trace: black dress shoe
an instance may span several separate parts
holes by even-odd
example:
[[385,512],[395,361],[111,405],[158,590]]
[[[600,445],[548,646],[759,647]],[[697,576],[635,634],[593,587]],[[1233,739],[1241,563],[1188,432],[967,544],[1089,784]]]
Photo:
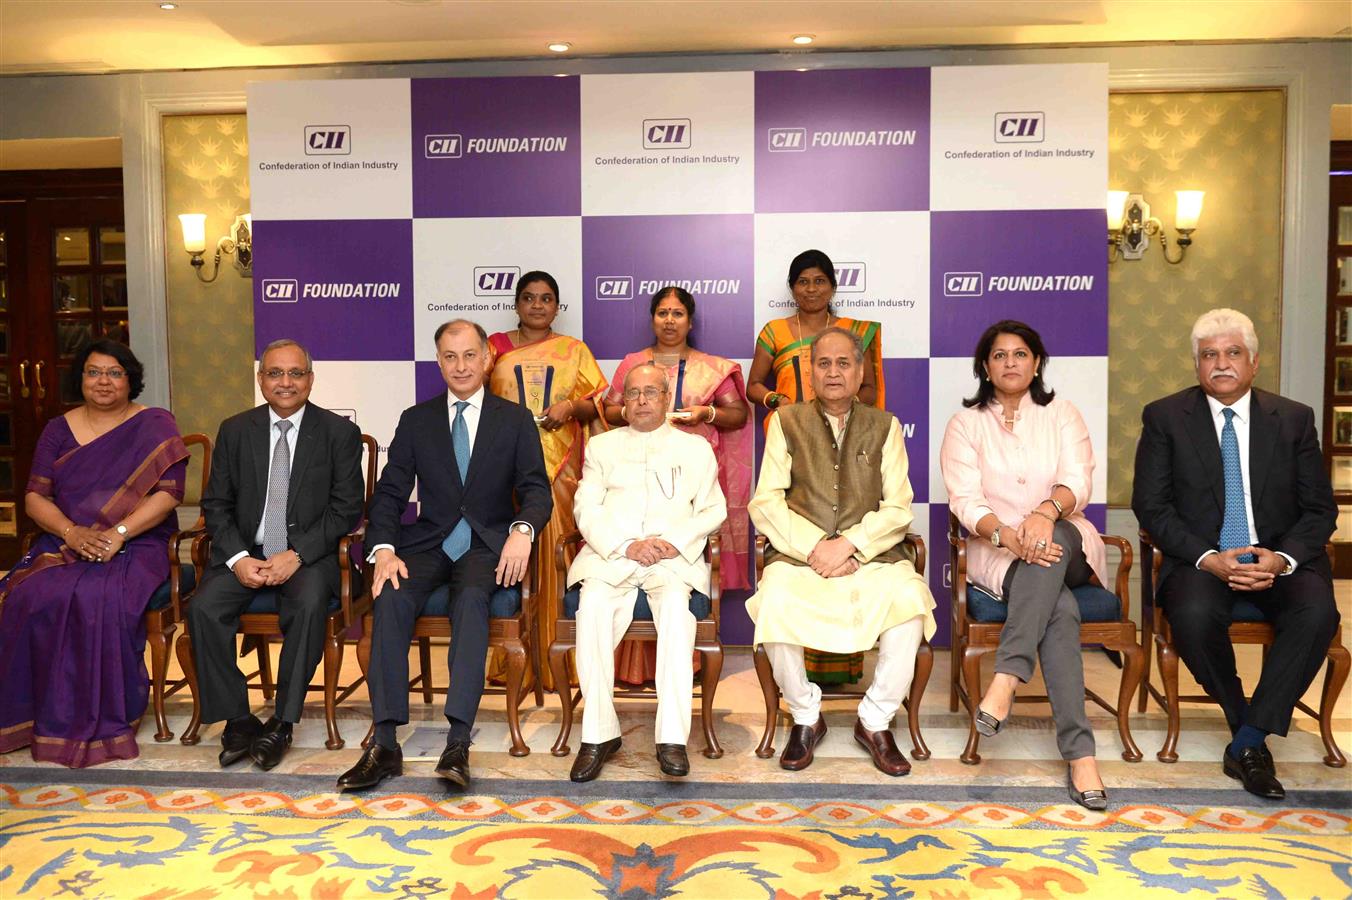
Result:
[[435,771],[437,775],[463,788],[468,787],[471,777],[468,763],[469,741],[450,741],[439,758]]
[[780,764],[785,770],[798,771],[807,767],[813,762],[815,748],[825,736],[827,728],[824,718],[820,715],[814,726],[794,725],[791,730],[787,744],[781,754]]
[[1260,750],[1254,747],[1245,747],[1236,758],[1227,746],[1223,760],[1223,770],[1226,775],[1241,781],[1245,790],[1252,794],[1265,799],[1280,800],[1285,798],[1285,791],[1273,772],[1269,771]]
[[274,717],[264,724],[262,733],[255,738],[249,747],[249,754],[255,764],[265,771],[271,770],[277,766],[292,743],[292,728],[283,729],[281,720]]
[[1267,746],[1264,744],[1259,746],[1259,749],[1264,766],[1267,771],[1275,776],[1275,762]]
[[665,775],[676,777],[686,776],[689,772],[689,762],[686,747],[680,744],[666,743],[660,743],[655,746],[660,769]]
[[356,765],[339,777],[337,784],[338,790],[357,790],[376,787],[385,777],[402,775],[402,751],[399,746],[389,751],[373,740],[363,753]]
[[594,780],[599,774],[607,758],[621,747],[621,738],[617,737],[598,744],[584,742],[580,744],[578,754],[571,769],[570,776],[571,781],[580,783]]
[[249,755],[252,742],[263,730],[263,725],[257,717],[251,715],[239,724],[228,723],[222,735],[222,749],[218,757],[219,766],[228,767]]
[[1066,782],[1069,796],[1076,803],[1092,811],[1103,811],[1107,809],[1108,801],[1106,790],[1102,789],[1093,789],[1081,792],[1075,788],[1069,768],[1068,768]]

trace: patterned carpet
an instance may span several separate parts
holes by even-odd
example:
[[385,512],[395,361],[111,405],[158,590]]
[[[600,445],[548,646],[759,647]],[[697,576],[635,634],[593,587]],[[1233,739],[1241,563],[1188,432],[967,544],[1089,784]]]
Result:
[[912,779],[883,785],[764,784],[661,781],[572,785],[555,781],[479,779],[472,795],[448,794],[438,779],[408,776],[389,785],[399,790],[347,796],[331,792],[332,776],[137,771],[133,787],[126,771],[10,767],[0,774],[0,897],[146,898],[573,898],[862,898],[1062,897],[1077,896],[1348,897],[1352,892],[1352,794],[1342,791],[1292,792],[1286,804],[1260,807],[1241,791],[1140,789],[1115,792],[1113,810],[1099,815],[1055,799],[1046,788],[929,786]]

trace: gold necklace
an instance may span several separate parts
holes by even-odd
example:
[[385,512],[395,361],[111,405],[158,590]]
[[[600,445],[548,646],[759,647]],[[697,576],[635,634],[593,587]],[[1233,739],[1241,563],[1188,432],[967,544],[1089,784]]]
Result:
[[[796,311],[795,316],[796,326],[798,333],[798,337],[800,341],[804,340],[806,337],[801,324],[801,313]],[[831,327],[832,323],[836,318],[833,314],[828,311],[828,315],[826,324],[822,330]]]
[[128,404],[119,420],[115,423],[102,431],[96,431],[90,415],[88,405],[82,407],[85,415],[87,426],[95,438],[102,436],[125,422],[131,409],[131,405]]

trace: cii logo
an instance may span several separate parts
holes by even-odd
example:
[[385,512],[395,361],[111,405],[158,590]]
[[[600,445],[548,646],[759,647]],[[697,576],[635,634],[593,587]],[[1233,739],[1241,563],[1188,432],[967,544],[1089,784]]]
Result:
[[304,128],[304,151],[306,155],[349,155],[351,151],[351,128],[345,125],[311,125]]
[[643,123],[643,145],[645,149],[686,149],[691,147],[692,128],[690,119],[645,119]]
[[953,297],[978,297],[983,295],[983,274],[979,272],[948,272],[944,274],[943,290],[944,296]]
[[425,135],[425,158],[431,159],[436,158],[462,158],[464,140],[460,134]]
[[294,279],[264,279],[261,283],[262,299],[264,303],[297,303],[299,298],[298,281]]
[[595,286],[595,296],[597,300],[633,300],[633,280],[631,276],[622,276],[604,275],[596,277]]
[[806,148],[806,128],[770,128],[768,132],[768,152],[804,152]]
[[473,291],[476,296],[512,296],[520,273],[519,267],[475,267],[474,272],[474,280]]
[[844,293],[856,293],[866,291],[866,265],[862,262],[848,262],[844,263],[837,263],[835,271],[837,282],[836,291]]
[[1020,143],[1045,141],[1045,115],[1041,112],[1003,112],[995,114],[994,142]]

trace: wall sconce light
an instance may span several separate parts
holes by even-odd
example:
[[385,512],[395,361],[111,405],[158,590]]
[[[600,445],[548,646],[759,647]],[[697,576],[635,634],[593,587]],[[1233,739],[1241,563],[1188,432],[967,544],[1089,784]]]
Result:
[[242,277],[251,277],[252,251],[252,225],[251,214],[244,214],[236,217],[229,234],[220,238],[217,243],[214,258],[213,271],[210,277],[203,277],[204,264],[203,255],[206,249],[205,224],[206,216],[202,214],[187,213],[178,215],[181,224],[185,251],[191,256],[190,260],[199,280],[205,283],[213,282],[217,278],[222,253],[234,254],[235,265]]
[[1140,259],[1149,248],[1151,238],[1157,236],[1167,263],[1176,264],[1181,262],[1192,242],[1191,235],[1197,227],[1203,205],[1205,191],[1181,190],[1176,192],[1176,207],[1175,230],[1179,233],[1176,241],[1178,252],[1176,257],[1170,256],[1168,242],[1162,222],[1150,214],[1150,206],[1141,194],[1124,191],[1108,191],[1106,206],[1110,263],[1119,258],[1130,260]]

